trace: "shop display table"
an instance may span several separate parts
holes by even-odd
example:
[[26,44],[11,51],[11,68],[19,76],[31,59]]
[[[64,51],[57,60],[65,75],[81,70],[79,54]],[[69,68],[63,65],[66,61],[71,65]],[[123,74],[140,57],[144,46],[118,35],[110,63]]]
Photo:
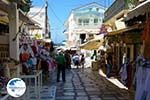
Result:
[[[34,84],[35,88],[39,86],[42,86],[42,70],[35,70],[32,74],[28,75],[20,75],[19,78],[23,79],[26,83],[27,85],[31,86],[31,80],[34,79]],[[28,81],[28,85],[27,83]]]
[[[37,97],[39,94],[38,92],[42,86],[42,70],[36,70],[30,75],[21,75],[18,77],[24,80],[26,84],[27,90],[26,91],[28,92],[26,92],[28,96],[29,88],[30,87],[34,87],[34,90]],[[25,98],[27,98],[26,96]]]

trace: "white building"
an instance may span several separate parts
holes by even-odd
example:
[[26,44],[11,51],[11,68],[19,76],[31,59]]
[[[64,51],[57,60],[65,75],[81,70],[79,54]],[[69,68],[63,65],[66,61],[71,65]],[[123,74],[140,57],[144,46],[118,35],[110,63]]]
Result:
[[65,23],[66,31],[64,33],[67,37],[67,39],[66,46],[70,48],[73,47],[77,47],[81,44],[89,40],[90,39],[94,38],[95,35],[99,33],[101,24],[102,24],[104,11],[104,7],[103,7],[98,4],[94,2],[74,9],[72,10],[68,18]]
[[37,22],[37,28],[34,27],[33,29],[31,26],[30,33],[32,36],[37,38],[38,39],[43,39],[43,38],[45,31],[45,8],[43,7],[44,8],[35,7],[33,8],[31,8],[29,13],[28,14],[31,19]]

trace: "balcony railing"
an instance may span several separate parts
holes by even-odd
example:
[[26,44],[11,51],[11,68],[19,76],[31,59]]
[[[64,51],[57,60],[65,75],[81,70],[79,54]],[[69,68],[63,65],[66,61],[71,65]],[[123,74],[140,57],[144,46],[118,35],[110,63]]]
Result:
[[75,28],[96,28],[100,27],[100,23],[95,23],[91,24],[87,23],[78,23],[77,27]]
[[127,5],[126,0],[115,0],[115,1],[105,12],[104,14],[105,18],[104,16],[104,21],[106,21],[113,17],[113,16],[117,14],[121,11],[127,8]]
[[100,27],[100,24],[99,26],[97,25],[96,27],[91,25],[92,26],[77,26],[76,29],[96,29]]

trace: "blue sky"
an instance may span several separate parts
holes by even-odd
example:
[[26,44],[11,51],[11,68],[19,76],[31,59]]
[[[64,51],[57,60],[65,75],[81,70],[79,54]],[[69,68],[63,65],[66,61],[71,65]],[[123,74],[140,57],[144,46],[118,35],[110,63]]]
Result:
[[[48,5],[49,3],[48,10],[48,16],[51,29],[51,35],[52,39],[54,42],[55,43],[61,43],[64,39],[65,41],[65,35],[63,33],[64,27],[63,25],[64,23],[67,19],[72,9],[88,4],[92,2],[96,2],[106,7],[110,6],[114,0],[48,0]],[[33,2],[33,6],[38,7],[36,6],[41,7],[44,5],[45,1],[46,0],[32,0]]]

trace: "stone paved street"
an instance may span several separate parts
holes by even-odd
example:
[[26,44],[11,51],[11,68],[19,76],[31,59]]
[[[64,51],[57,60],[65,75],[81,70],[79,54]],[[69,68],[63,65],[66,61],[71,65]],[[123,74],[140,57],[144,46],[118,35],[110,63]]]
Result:
[[[26,94],[21,98],[17,98],[20,100],[134,100],[133,97],[133,92],[132,94],[127,91],[128,90],[121,89],[117,87],[113,84],[111,83],[105,78],[99,75],[98,76],[98,72],[93,72],[89,69],[74,69],[70,70],[67,70],[66,73],[66,81],[65,83],[61,81],[57,83],[56,80],[56,73],[55,71],[51,77],[51,80],[46,84],[39,90],[35,92],[33,86],[32,88],[30,87],[27,89]],[[11,98],[8,100],[16,100],[16,98]]]
[[75,70],[67,71],[66,80],[66,82],[65,83],[61,82],[57,83],[56,97],[54,98],[57,100],[133,100],[132,95],[130,96],[128,92],[125,90],[120,89],[112,84],[113,83],[108,82],[105,78],[101,77],[100,76],[96,74],[92,74],[90,70],[88,68],[88,70],[74,69]]

